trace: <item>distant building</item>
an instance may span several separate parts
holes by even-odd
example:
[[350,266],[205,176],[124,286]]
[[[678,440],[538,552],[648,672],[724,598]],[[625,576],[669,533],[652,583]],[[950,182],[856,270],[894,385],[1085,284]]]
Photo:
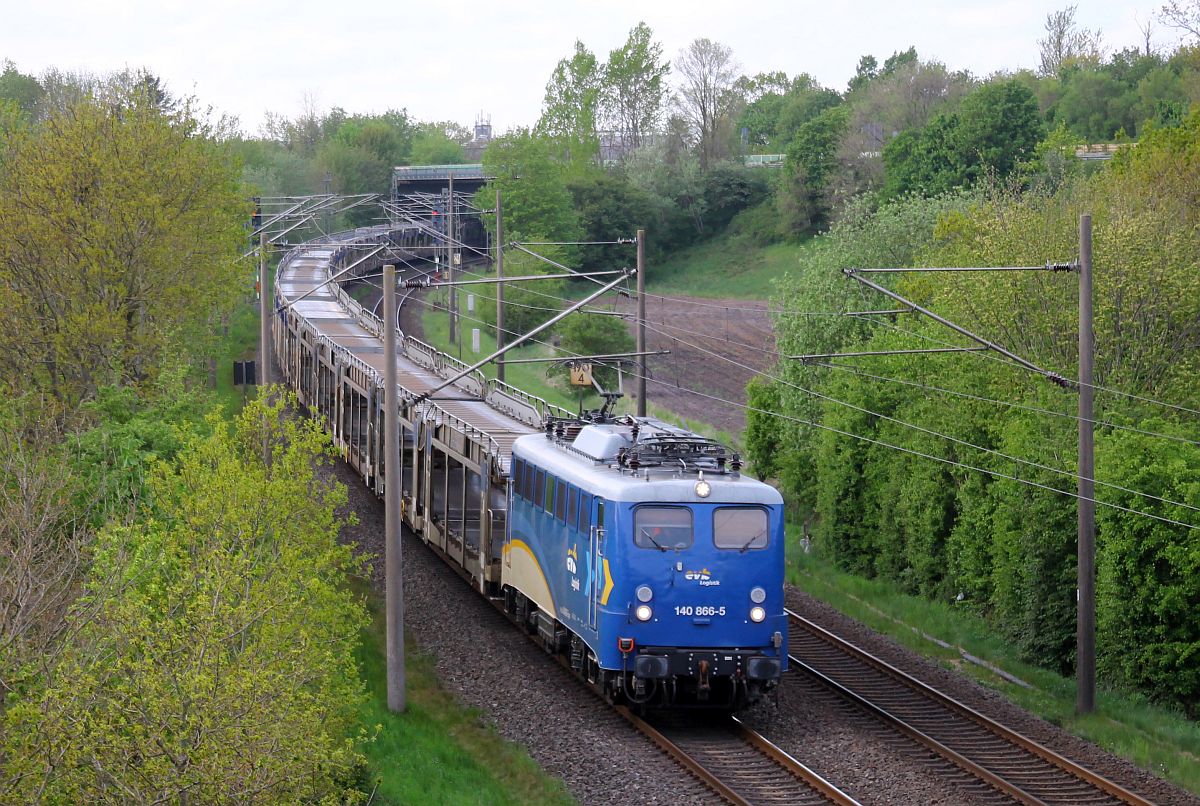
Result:
[[661,142],[662,135],[655,133],[643,133],[637,146],[625,137],[624,133],[613,130],[605,130],[596,132],[599,149],[599,158],[602,165],[609,166],[618,163],[639,147],[654,146]]
[[492,126],[490,117],[480,113],[475,122],[473,139],[463,146],[465,161],[469,163],[481,163],[483,153],[492,138]]

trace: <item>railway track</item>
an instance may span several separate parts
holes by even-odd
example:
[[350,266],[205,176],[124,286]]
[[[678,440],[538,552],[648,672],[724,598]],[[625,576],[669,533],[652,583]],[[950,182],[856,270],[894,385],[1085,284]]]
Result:
[[[858,802],[733,716],[725,714],[683,713],[663,713],[647,719],[623,705],[613,705],[613,710],[713,792],[735,806],[770,806],[776,804],[791,806],[814,806],[818,804],[836,804],[840,806],[859,806]],[[538,636],[520,628],[507,614],[500,599],[489,599],[489,603],[540,649],[545,648]],[[552,657],[575,680],[579,682],[566,659],[559,655]],[[588,687],[597,696],[611,704],[600,692]]]
[[892,728],[990,786],[995,791],[998,801],[1032,804],[1128,804],[1148,806],[1152,803],[945,695],[878,658],[841,639],[807,619],[790,611],[789,657],[792,668],[815,679]]
[[857,802],[734,717],[725,715],[667,714],[646,719],[621,705],[615,709],[646,736],[710,788],[730,802],[739,806],[778,804],[792,806],[806,806],[810,804],[839,804],[857,806]]
[[[790,612],[792,624],[790,648],[792,665],[858,707],[990,787],[997,801],[1043,804],[1145,804],[1149,802],[971,710]],[[735,804],[763,804],[852,803],[856,802],[737,720],[646,720],[619,706],[616,711],[718,795]],[[405,292],[398,304],[405,307],[416,288]],[[418,270],[418,275],[430,275],[431,269]]]

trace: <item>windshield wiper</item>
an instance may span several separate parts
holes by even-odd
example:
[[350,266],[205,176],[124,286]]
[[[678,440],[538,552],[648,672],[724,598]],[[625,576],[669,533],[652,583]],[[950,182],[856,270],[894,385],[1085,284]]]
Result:
[[647,529],[641,528],[641,533],[656,547],[664,553],[667,549],[656,541],[653,536],[649,533]]
[[764,535],[768,530],[764,529],[751,537],[739,550],[739,553],[745,553],[755,541]]

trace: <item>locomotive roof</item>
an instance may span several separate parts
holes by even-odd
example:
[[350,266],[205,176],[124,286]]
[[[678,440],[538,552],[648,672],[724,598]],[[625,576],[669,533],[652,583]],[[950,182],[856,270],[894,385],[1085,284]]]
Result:
[[[695,434],[652,418],[623,417],[619,422],[585,424],[560,438],[547,433],[522,436],[514,442],[514,457],[524,459],[571,483],[612,500],[635,502],[657,501],[662,502],[782,504],[782,497],[774,488],[755,479],[719,468],[715,462],[669,463],[635,469],[619,463],[618,456],[639,446],[669,437],[685,440],[688,445],[714,444]],[[707,498],[700,498],[694,490],[701,473],[713,490]]]

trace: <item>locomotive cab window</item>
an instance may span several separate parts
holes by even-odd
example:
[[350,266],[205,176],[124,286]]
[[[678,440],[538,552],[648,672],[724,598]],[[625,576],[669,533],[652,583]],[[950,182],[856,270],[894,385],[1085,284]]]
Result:
[[717,548],[743,551],[767,547],[769,540],[769,524],[767,512],[759,507],[719,507],[713,513],[713,533],[714,543]]
[[634,509],[634,542],[638,547],[663,551],[685,549],[691,547],[694,539],[693,518],[692,510],[684,507],[660,506],[640,506]]
[[510,475],[515,495],[523,497],[523,475],[524,463],[522,460],[514,458],[512,461],[512,467]]

